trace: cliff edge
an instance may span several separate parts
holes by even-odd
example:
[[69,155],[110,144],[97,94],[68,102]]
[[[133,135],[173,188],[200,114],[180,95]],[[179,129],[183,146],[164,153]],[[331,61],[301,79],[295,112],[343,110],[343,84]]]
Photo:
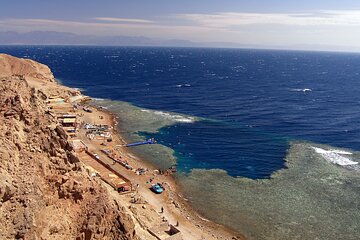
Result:
[[0,77],[5,77],[13,75],[20,75],[45,81],[55,82],[55,79],[51,71],[47,65],[41,64],[29,59],[23,59],[14,57],[10,55],[4,54],[0,54]]

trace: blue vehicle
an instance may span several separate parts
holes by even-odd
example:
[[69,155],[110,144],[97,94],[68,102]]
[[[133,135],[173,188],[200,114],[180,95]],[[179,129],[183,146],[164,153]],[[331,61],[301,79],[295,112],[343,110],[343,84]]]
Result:
[[151,186],[152,191],[153,191],[158,194],[161,194],[164,190],[160,184],[152,184],[152,188]]

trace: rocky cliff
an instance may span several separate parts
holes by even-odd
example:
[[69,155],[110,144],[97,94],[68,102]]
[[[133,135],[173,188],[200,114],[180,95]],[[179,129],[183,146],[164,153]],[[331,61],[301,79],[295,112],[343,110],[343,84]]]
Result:
[[[45,101],[47,93],[33,87],[28,83],[27,78],[36,78],[40,81],[54,82],[54,78],[48,67],[30,60],[19,59],[6,55],[0,54],[0,198],[0,219],[2,219],[0,226],[0,239],[135,239],[134,225],[117,201],[110,198],[106,190],[83,170],[79,161],[74,154],[65,133],[52,116],[47,114]],[[64,90],[62,94],[72,94]]]

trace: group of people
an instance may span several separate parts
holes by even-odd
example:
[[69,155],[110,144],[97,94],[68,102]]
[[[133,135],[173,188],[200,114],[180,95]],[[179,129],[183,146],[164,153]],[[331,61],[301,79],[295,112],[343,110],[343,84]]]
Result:
[[170,167],[165,171],[161,169],[158,169],[158,171],[160,175],[164,175],[166,176],[170,175],[175,172],[177,171],[175,166],[172,166]]

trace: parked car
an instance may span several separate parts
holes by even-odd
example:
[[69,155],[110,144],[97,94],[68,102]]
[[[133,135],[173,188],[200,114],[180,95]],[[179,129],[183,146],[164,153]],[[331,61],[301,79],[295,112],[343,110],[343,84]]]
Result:
[[152,184],[152,188],[151,186],[152,191],[153,191],[158,194],[160,194],[165,190],[160,186],[162,185],[156,184]]

